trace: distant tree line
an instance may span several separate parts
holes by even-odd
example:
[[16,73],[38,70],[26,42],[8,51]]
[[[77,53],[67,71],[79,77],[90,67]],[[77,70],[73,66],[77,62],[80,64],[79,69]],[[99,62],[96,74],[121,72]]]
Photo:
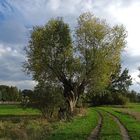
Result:
[[133,90],[132,90],[127,93],[127,97],[128,97],[130,102],[139,102],[140,104],[140,93]]
[[0,101],[21,101],[22,93],[21,95],[21,90],[18,90],[18,88],[13,86],[0,85]]

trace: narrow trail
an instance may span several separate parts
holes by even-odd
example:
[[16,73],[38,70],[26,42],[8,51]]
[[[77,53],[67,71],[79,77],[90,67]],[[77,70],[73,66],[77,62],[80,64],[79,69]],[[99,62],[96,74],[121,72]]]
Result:
[[100,131],[101,131],[102,124],[103,122],[103,118],[102,114],[98,111],[97,111],[99,115],[99,118],[97,126],[94,128],[87,140],[98,140]]
[[125,127],[116,116],[111,113],[107,111],[104,112],[106,112],[111,116],[118,125],[120,129],[122,138],[124,140],[131,140],[128,133],[127,129]]

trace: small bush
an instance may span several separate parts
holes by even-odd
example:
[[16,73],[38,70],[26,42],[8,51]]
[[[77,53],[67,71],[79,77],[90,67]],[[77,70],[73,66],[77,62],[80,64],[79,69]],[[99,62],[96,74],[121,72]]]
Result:
[[35,88],[34,92],[30,98],[25,98],[22,103],[23,107],[29,107],[39,109],[42,114],[43,117],[49,119],[53,119],[51,118],[58,116],[54,113],[57,112],[58,112],[59,108],[64,104],[64,100],[63,98],[61,89],[57,87],[52,87],[48,85],[41,87],[43,86],[37,85]]

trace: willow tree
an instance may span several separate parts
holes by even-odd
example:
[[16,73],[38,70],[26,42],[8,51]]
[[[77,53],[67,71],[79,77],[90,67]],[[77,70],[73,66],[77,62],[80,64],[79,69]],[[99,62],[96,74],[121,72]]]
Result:
[[26,50],[27,60],[24,66],[28,73],[32,74],[34,80],[43,85],[50,84],[54,86],[60,87],[63,89],[63,93],[66,102],[68,106],[68,110],[72,113],[80,96],[86,93],[91,88],[95,90],[105,87],[108,84],[110,76],[120,61],[120,55],[122,50],[125,46],[125,40],[126,34],[124,29],[122,26],[118,26],[110,27],[106,22],[99,19],[89,13],[83,13],[78,19],[78,23],[75,29],[74,36],[75,37],[71,37],[70,27],[61,19],[63,18],[51,19],[45,26],[39,27],[34,27],[29,44]]
[[115,72],[119,65],[121,60],[121,53],[124,48],[125,48],[126,42],[126,38],[127,34],[123,25],[116,25],[112,27],[107,24],[105,20],[101,20],[90,13],[83,13],[78,19],[78,25],[76,29],[76,47],[78,51],[79,55],[80,63],[82,67],[82,81],[85,81],[87,87],[93,91],[100,90],[104,89],[110,81],[110,76]]

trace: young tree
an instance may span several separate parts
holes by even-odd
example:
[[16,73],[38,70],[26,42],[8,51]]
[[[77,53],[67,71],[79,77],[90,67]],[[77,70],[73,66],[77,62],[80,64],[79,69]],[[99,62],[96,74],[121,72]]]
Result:
[[118,63],[120,63],[120,56],[121,52],[125,46],[126,42],[126,40],[125,42],[126,34],[125,30],[123,26],[118,26],[111,27],[103,20],[101,20],[93,16],[92,14],[88,13],[84,13],[79,17],[78,22],[78,26],[76,32],[76,40],[77,44],[76,46],[80,55],[80,60],[82,67],[82,76],[84,80],[88,84],[90,80],[90,88],[92,87],[95,91],[96,87],[98,89],[104,88],[109,81],[109,79],[112,73],[116,70]]
[[115,73],[111,75],[111,80],[109,85],[109,89],[111,92],[115,92],[116,91],[121,93],[125,93],[128,92],[129,87],[132,85],[132,79],[130,74],[129,76],[129,72],[128,69],[125,68],[121,73],[121,65],[118,65],[118,68],[117,68]]
[[94,89],[98,89],[106,86],[109,81],[110,74],[116,69],[116,65],[120,62],[120,55],[122,50],[125,46],[125,42],[126,32],[122,26],[118,26],[110,27],[106,22],[99,19],[89,13],[85,13],[80,16],[78,20],[78,25],[76,29],[75,29],[74,43],[72,43],[72,40],[69,27],[62,19],[63,18],[51,19],[44,27],[34,27],[29,44],[26,51],[27,57],[27,61],[24,66],[28,73],[32,73],[33,79],[45,86],[50,83],[56,87],[62,87],[66,103],[67,103],[69,112],[73,113],[74,108],[79,98],[82,94],[87,92],[91,87]]

